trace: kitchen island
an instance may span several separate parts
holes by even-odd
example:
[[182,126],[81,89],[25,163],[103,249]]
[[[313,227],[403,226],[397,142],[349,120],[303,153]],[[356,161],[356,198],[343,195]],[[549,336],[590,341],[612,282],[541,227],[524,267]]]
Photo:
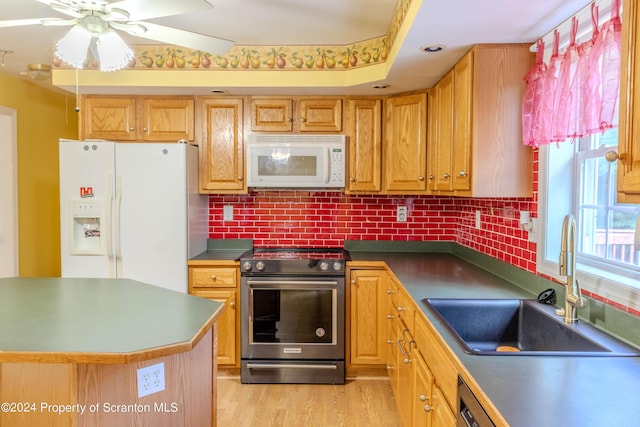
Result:
[[[219,303],[125,279],[0,278],[0,422],[3,427],[32,425],[69,426],[127,425],[132,426],[216,426],[215,408],[216,375],[215,356],[215,324],[224,307]],[[138,369],[153,366],[153,377],[146,376],[138,380]],[[160,391],[145,395],[149,387]]]

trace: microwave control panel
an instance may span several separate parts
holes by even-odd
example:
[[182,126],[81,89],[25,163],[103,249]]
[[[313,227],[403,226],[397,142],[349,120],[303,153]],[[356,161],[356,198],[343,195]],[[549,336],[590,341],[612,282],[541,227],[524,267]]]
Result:
[[331,170],[330,183],[340,185],[344,185],[345,181],[345,156],[344,149],[335,147],[331,149]]

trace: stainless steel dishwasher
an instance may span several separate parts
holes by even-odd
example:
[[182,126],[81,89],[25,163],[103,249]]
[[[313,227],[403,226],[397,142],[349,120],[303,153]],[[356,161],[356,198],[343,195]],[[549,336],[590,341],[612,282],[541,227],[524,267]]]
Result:
[[456,419],[456,423],[457,427],[495,427],[495,424],[491,420],[464,381],[458,375],[458,409]]

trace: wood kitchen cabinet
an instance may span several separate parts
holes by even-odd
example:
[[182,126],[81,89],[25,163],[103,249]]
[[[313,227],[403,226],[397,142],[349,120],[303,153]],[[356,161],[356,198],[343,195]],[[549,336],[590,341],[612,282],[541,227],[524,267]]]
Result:
[[347,132],[349,139],[349,162],[347,192],[360,192],[375,193],[381,191],[381,163],[382,121],[382,99],[349,99],[347,108],[348,112],[347,124],[348,128]]
[[475,45],[438,83],[429,93],[429,122],[435,129],[429,131],[428,156],[428,172],[429,188],[433,194],[479,197],[530,197],[532,193],[532,176],[533,164],[531,148],[522,144],[521,112],[522,97],[526,88],[522,77],[533,65],[533,56],[529,50],[529,45],[517,44],[501,44],[497,45]]
[[618,142],[619,162],[617,170],[617,200],[621,203],[640,203],[640,6],[636,0],[623,0],[622,31],[621,67]]
[[414,194],[424,194],[426,190],[427,136],[427,93],[418,93],[406,95],[393,96],[386,99],[385,106],[385,113],[383,149],[384,156],[383,175],[383,191],[387,193]]
[[254,132],[340,132],[342,128],[342,98],[316,98],[312,99],[300,98],[266,97],[252,97],[250,103],[250,129]]
[[225,310],[220,317],[217,324],[217,362],[220,367],[227,368],[240,368],[240,323],[239,286],[240,274],[239,265],[231,264],[224,266],[225,262],[221,261],[212,266],[203,265],[189,266],[189,294],[223,303],[225,306]]
[[349,330],[350,342],[349,348],[351,365],[373,365],[384,366],[386,358],[386,341],[389,323],[386,318],[388,311],[388,274],[384,269],[368,270],[350,270],[350,276],[349,300],[350,326]]
[[243,112],[244,102],[243,98],[219,98],[198,98],[198,126],[200,133],[200,173],[200,193],[246,193],[247,189],[244,177],[244,153]]
[[79,134],[81,139],[104,139],[118,141],[171,142],[182,140],[194,141],[194,126],[195,103],[193,97],[150,97],[104,96],[88,95],[82,97],[82,103]]

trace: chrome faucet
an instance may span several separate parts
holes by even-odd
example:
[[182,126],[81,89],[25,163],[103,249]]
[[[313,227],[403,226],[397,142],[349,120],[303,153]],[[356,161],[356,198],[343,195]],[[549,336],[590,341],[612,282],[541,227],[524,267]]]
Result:
[[563,316],[566,323],[572,323],[577,321],[577,308],[583,308],[587,306],[587,301],[582,295],[578,280],[575,276],[576,272],[575,246],[576,238],[576,224],[574,216],[570,214],[565,216],[563,221],[561,243],[561,249],[559,259],[559,274],[567,277],[565,289],[565,307],[556,310],[557,314]]

